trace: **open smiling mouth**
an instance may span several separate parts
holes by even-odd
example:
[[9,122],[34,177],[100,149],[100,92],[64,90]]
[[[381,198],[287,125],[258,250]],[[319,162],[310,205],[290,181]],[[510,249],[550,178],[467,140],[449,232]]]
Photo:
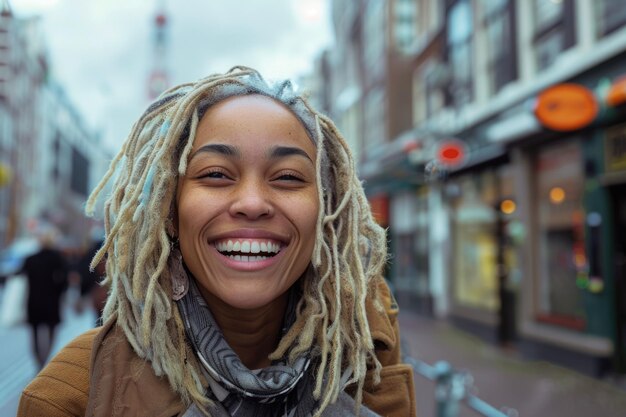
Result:
[[214,245],[221,254],[230,258],[236,261],[252,262],[265,260],[275,256],[279,253],[283,246],[283,244],[279,242],[267,240],[244,240],[239,239],[235,240],[225,240],[213,243]]

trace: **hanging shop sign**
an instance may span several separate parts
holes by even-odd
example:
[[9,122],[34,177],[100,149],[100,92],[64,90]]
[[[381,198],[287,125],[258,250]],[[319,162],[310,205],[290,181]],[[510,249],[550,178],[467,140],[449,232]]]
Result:
[[461,166],[467,160],[467,151],[465,143],[463,141],[456,139],[446,139],[439,142],[438,145],[436,155],[437,161],[442,165],[449,168],[453,168]]
[[572,83],[564,83],[550,87],[542,92],[537,97],[534,112],[537,119],[544,127],[557,131],[571,131],[583,128],[592,123],[598,114],[598,103],[593,93],[587,88],[581,85]]
[[617,79],[610,87],[607,93],[605,101],[610,106],[615,107],[620,105],[626,103],[626,75]]

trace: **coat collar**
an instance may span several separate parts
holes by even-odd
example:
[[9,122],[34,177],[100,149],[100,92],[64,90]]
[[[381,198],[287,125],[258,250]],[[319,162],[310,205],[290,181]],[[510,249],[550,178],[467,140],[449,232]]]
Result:
[[[91,357],[89,398],[86,415],[96,417],[114,417],[132,414],[137,410],[141,410],[144,416],[169,417],[178,415],[186,409],[179,396],[172,390],[166,377],[156,375],[149,362],[136,355],[122,330],[113,318],[106,322],[94,340]],[[377,290],[379,295],[375,300],[368,297],[366,312],[374,344],[377,351],[392,351],[396,349],[397,336],[389,317],[397,316],[398,308],[384,280],[380,279]]]

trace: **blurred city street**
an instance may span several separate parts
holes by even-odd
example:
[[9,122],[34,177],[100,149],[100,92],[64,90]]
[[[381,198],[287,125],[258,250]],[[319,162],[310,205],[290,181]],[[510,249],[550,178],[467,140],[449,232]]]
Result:
[[[0,326],[0,339],[2,343],[0,350],[0,416],[5,417],[15,416],[20,394],[22,390],[37,373],[37,366],[31,350],[31,339],[30,328],[25,323],[9,327]],[[95,315],[91,309],[86,308],[80,313],[74,310],[73,306],[77,296],[70,291],[66,295],[62,314],[63,320],[57,329],[57,335],[52,350],[52,356],[76,336],[92,327],[95,322]],[[4,289],[0,289],[0,303],[8,302],[4,298]]]

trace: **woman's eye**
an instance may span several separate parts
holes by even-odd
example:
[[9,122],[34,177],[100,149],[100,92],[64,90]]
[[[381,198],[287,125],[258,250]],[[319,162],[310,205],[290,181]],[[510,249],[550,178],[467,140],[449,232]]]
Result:
[[290,173],[286,173],[280,175],[275,178],[275,180],[280,181],[299,182],[303,182],[303,179],[299,176]]
[[300,178],[295,176],[296,175],[288,174],[284,174],[279,177],[280,180],[298,181],[302,181]]
[[200,175],[199,178],[204,179],[204,178],[213,179],[226,179],[228,178],[223,172],[219,171],[209,171],[211,172],[207,172]]

